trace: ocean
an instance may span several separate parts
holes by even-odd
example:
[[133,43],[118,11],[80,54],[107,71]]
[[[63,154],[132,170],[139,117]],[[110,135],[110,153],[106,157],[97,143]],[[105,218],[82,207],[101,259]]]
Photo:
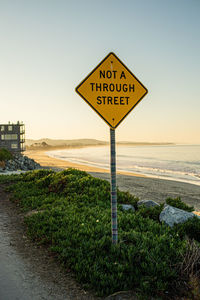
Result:
[[[117,145],[116,148],[117,166],[117,170],[126,172],[146,175],[150,177],[187,182],[193,184],[200,185],[200,145],[177,145],[133,146]],[[69,149],[52,151],[46,152],[49,156],[76,163],[106,169],[110,168],[110,146],[100,146],[98,147],[90,147],[75,149]]]

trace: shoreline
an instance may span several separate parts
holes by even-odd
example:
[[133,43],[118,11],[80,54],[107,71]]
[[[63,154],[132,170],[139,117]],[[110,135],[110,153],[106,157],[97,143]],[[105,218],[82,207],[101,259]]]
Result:
[[[45,147],[45,149],[33,149],[35,150],[30,149],[25,151],[24,154],[33,159],[41,165],[45,167],[49,167],[61,169],[72,168],[79,169],[83,171],[89,172],[110,173],[110,168],[109,164],[98,166],[98,164],[86,163],[83,161],[76,159],[68,159],[58,155],[50,154],[56,151],[63,150],[89,148],[93,148],[98,147],[98,148],[107,146],[109,145],[92,145],[80,146],[74,145],[69,147],[64,147],[53,149],[49,149]],[[132,170],[121,168],[116,168],[116,174],[120,174],[129,176],[144,177],[158,179],[181,182],[186,183],[197,185],[200,187],[200,181],[195,178],[195,175],[192,179],[192,175],[185,178],[178,177],[169,174],[169,176],[164,173],[156,174],[151,173],[143,171],[139,172],[136,170],[132,172]],[[152,143],[152,147],[157,146]],[[119,147],[125,145],[118,145]],[[49,156],[48,154],[49,151]]]
[[[69,162],[69,161],[56,158],[48,156],[46,152],[50,150],[28,150],[23,153],[28,157],[33,159],[42,166],[47,167],[49,167],[61,169],[73,168],[88,172],[108,173],[110,173],[110,170],[91,166],[89,166],[81,164]],[[117,174],[120,174],[129,176],[146,177],[145,175],[135,174],[137,173],[131,173],[123,171],[117,171]],[[75,150],[78,147],[74,147]]]
[[[168,197],[175,198],[180,197],[182,201],[183,201],[189,205],[194,206],[195,210],[200,211],[200,186],[194,184],[183,182],[156,178],[144,176],[140,176],[139,174],[132,174],[124,172],[117,172],[117,185],[120,190],[129,192],[142,200],[153,200],[159,203],[163,203]],[[102,169],[73,163],[55,158],[50,157],[46,154],[46,150],[30,150],[23,153],[37,162],[43,167],[47,168],[51,168],[57,171],[69,168],[74,168],[85,171],[92,175],[92,176],[110,181],[110,171],[106,169]]]

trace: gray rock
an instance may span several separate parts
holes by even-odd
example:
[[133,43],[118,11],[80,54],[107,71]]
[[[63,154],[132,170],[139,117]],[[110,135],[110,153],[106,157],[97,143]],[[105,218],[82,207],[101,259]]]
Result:
[[139,206],[137,207],[144,205],[146,207],[153,207],[158,206],[160,205],[156,202],[152,200],[142,200],[138,201],[137,205]]
[[126,211],[128,210],[132,210],[134,213],[135,209],[134,206],[129,204],[120,204],[122,205],[122,209]]
[[194,214],[177,208],[167,205],[166,205],[162,212],[160,214],[159,218],[160,222],[164,222],[167,225],[171,227],[172,227],[176,224],[184,223],[185,222],[189,219],[194,217],[195,216]]
[[136,294],[132,291],[120,291],[115,293],[111,295],[109,295],[109,296],[104,299],[106,300],[127,300],[125,299],[130,300],[138,300],[138,298]]
[[23,155],[19,154],[15,154],[13,160],[10,160],[6,162],[6,166],[5,167],[7,171],[12,171],[21,170],[25,171],[37,169],[41,168],[41,166],[32,159],[29,158]]

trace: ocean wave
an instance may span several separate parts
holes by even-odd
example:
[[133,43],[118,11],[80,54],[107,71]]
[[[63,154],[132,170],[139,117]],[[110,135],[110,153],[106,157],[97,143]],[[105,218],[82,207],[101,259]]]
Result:
[[[128,153],[126,147],[120,147],[120,152],[117,156],[117,170],[126,172],[146,175],[151,177],[192,183],[195,184],[200,185],[200,170],[199,166],[200,157],[197,157],[199,152],[195,148],[195,161],[194,158],[194,150],[192,147],[186,148],[183,153],[183,147],[173,147],[177,151],[174,153],[162,153],[162,147],[160,147],[160,153],[154,153],[156,148],[152,148],[152,153],[150,153],[149,147],[147,152],[144,147],[133,147],[134,155],[132,154],[130,146]],[[48,155],[55,158],[64,160],[79,164],[96,167],[103,169],[109,169],[110,167],[109,149],[99,148],[88,148],[64,150],[59,150],[47,152]],[[180,160],[178,160],[180,148],[181,149]],[[193,152],[189,153],[192,148]],[[182,158],[185,157],[185,160]],[[138,151],[138,153],[134,152]]]

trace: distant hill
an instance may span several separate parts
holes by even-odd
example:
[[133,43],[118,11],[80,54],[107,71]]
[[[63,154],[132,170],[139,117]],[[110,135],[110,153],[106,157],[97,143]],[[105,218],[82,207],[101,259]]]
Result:
[[[95,139],[74,139],[70,140],[58,139],[59,140],[55,139],[42,138],[37,140],[29,139],[26,140],[26,148],[27,150],[31,150],[46,149],[44,150],[59,148],[79,147],[90,146],[107,145],[110,143],[109,142],[97,140]],[[164,143],[136,142],[124,141],[120,141],[116,143],[119,145],[136,146],[142,146],[165,145],[170,145],[174,143]]]
[[106,145],[109,143],[107,142],[106,142],[94,139],[78,139],[68,140],[58,139],[60,140],[53,139],[43,138],[41,139],[36,140],[30,139],[26,139],[26,146],[27,150],[30,149],[36,149],[43,148],[41,149],[60,147],[78,147],[87,146]]

